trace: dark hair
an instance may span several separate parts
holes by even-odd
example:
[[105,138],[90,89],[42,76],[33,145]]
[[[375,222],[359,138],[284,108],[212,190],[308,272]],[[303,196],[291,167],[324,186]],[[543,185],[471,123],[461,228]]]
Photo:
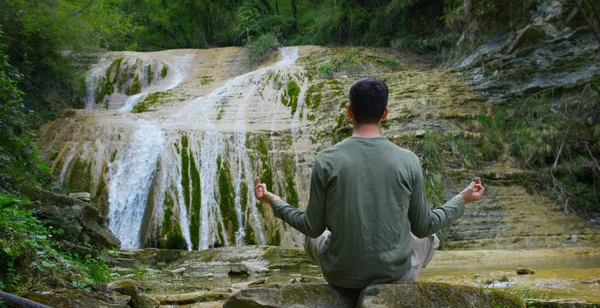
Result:
[[350,89],[349,97],[356,124],[375,124],[379,122],[387,106],[388,98],[388,89],[386,84],[381,80],[374,78],[365,78],[356,82]]

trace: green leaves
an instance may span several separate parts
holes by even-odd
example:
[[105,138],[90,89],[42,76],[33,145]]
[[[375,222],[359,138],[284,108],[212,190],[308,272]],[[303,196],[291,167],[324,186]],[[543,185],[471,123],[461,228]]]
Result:
[[0,193],[0,208],[4,208],[5,206],[14,205],[12,204],[23,205],[27,204],[30,202],[28,200],[24,199],[17,198],[9,195],[3,194]]
[[[110,278],[110,270],[105,262],[108,251],[103,252],[99,257],[88,256],[81,258],[59,250],[52,246],[58,243],[50,240],[51,236],[49,232],[31,212],[21,207],[29,201],[20,199],[14,196],[0,194],[0,199],[4,204],[0,214],[0,268],[7,268],[7,279],[0,289],[17,292],[34,286],[38,288],[43,287],[44,281],[60,280],[70,283],[73,287],[86,290],[90,290],[100,283],[108,282]],[[43,277],[40,282],[32,280],[34,276]],[[58,228],[57,233],[62,232]]]

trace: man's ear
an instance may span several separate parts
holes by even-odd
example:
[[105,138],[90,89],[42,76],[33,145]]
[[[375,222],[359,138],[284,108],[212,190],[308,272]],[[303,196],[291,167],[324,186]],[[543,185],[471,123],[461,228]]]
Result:
[[389,110],[386,106],[386,110],[385,108],[383,115],[382,113],[381,121],[385,120],[387,118],[389,111]]
[[348,105],[347,110],[347,114],[349,119],[352,120],[354,119],[354,115],[353,113],[352,106],[350,105]]

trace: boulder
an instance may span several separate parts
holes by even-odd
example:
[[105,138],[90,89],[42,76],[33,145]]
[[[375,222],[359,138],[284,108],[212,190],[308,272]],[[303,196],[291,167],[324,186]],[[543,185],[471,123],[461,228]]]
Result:
[[96,244],[102,246],[100,247],[113,248],[120,247],[120,242],[118,238],[109,230],[107,226],[101,225],[96,221],[92,220],[87,222],[84,226],[84,231],[92,240]]
[[438,283],[391,284],[372,286],[365,289],[358,295],[360,291],[348,290],[341,290],[325,283],[319,284],[307,284],[277,285],[269,287],[245,289],[235,294],[225,303],[224,307],[370,307],[491,307],[525,307],[525,303],[518,296],[500,291],[473,287]]
[[236,276],[247,275],[249,274],[249,270],[247,266],[243,264],[235,264],[231,266],[229,271],[228,274],[230,276]]
[[142,294],[141,293],[136,284],[132,281],[119,281],[108,284],[108,289],[122,294],[130,296],[130,301],[129,299],[128,305],[133,308],[150,308],[159,307],[160,303],[159,301],[155,299]]
[[[113,233],[109,230],[106,217],[103,216],[98,209],[91,204],[70,196],[62,195],[51,192],[35,187],[29,187],[23,192],[32,199],[33,212],[40,220],[43,224],[49,227],[62,229],[64,231],[62,235],[56,237],[56,239],[63,242],[65,247],[72,252],[80,254],[89,254],[90,250],[82,249],[82,243],[90,243],[95,249],[94,254],[105,248],[111,249],[120,248],[120,242]],[[81,196],[85,197],[85,193],[75,193],[75,197]]]
[[378,307],[456,307],[525,307],[523,300],[518,296],[497,290],[485,289],[467,286],[455,285],[440,283],[412,283],[410,284],[392,284],[371,286],[365,289],[361,294],[357,307],[373,308]]
[[269,287],[244,289],[233,295],[224,305],[226,308],[239,307],[354,307],[355,300],[350,296],[346,296],[328,284],[321,283],[319,284],[304,284],[282,285],[274,285]]

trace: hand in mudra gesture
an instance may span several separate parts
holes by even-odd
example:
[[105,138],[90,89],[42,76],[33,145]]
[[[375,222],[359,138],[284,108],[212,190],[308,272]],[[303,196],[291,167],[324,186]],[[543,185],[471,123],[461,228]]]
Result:
[[261,182],[259,177],[256,177],[255,182],[255,194],[257,199],[262,202],[270,204],[274,201],[282,199],[280,197],[268,191],[267,186],[266,184],[262,183]]
[[480,200],[483,195],[485,191],[485,189],[479,177],[477,177],[469,186],[460,193],[460,195],[463,199],[465,203],[475,202]]

